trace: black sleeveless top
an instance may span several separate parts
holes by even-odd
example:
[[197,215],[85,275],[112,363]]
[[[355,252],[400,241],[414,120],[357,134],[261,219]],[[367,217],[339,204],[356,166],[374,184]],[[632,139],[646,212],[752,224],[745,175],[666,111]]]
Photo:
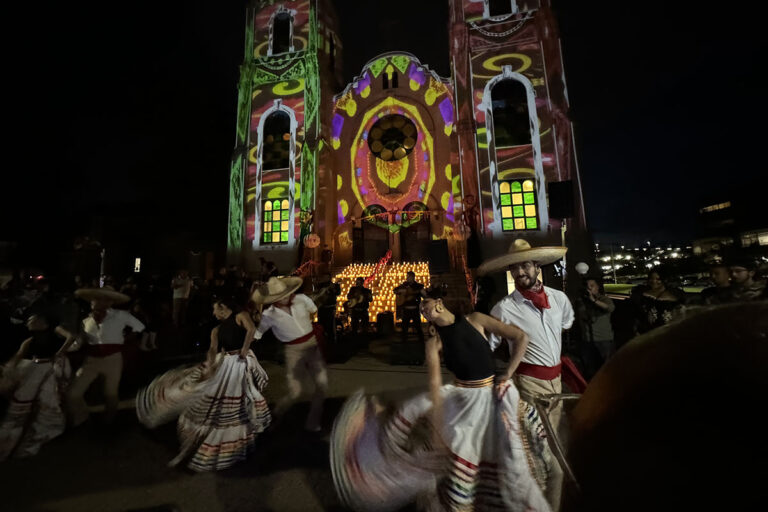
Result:
[[495,365],[490,345],[480,332],[467,321],[464,316],[453,324],[442,327],[436,326],[442,341],[443,358],[447,369],[453,373],[458,380],[480,380],[495,375]]
[[238,325],[236,319],[237,314],[233,312],[228,318],[222,321],[219,327],[218,337],[220,349],[228,352],[242,349],[245,339],[246,329]]
[[43,331],[36,331],[32,332],[32,340],[24,357],[30,359],[38,358],[39,359],[46,359],[53,358],[55,354],[62,346],[63,340],[57,336],[53,330],[47,330]]

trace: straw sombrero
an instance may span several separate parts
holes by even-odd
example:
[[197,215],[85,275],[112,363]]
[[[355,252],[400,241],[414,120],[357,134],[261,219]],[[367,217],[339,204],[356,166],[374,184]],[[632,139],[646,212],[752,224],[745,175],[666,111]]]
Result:
[[284,298],[295,292],[303,284],[303,279],[299,277],[271,277],[268,282],[255,290],[252,295],[252,300],[258,304],[271,304]]
[[75,296],[84,300],[90,301],[99,300],[108,301],[114,304],[119,304],[131,301],[130,297],[115,290],[110,286],[105,286],[101,288],[83,288],[75,291]]
[[483,275],[501,270],[506,270],[508,266],[517,263],[528,261],[532,261],[541,265],[545,265],[559,260],[564,256],[567,251],[566,247],[559,246],[539,247],[531,247],[529,243],[523,239],[517,239],[511,245],[507,253],[503,255],[492,258],[482,263],[478,269],[478,274]]

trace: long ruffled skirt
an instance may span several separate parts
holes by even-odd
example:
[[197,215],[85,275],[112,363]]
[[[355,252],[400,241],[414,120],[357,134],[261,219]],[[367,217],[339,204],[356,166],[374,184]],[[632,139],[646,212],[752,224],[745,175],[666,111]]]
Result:
[[267,375],[251,351],[245,361],[237,355],[219,354],[210,373],[211,377],[206,378],[203,365],[172,370],[156,378],[152,383],[137,394],[136,403],[137,416],[143,425],[152,428],[178,417],[177,430],[181,446],[180,453],[169,463],[173,466],[185,461],[188,467],[195,471],[221,470],[247,458],[255,443],[256,436],[268,427],[271,421],[271,415],[262,392],[268,383]]
[[36,362],[26,359],[19,362],[18,366],[9,372],[13,375],[5,378],[13,381],[14,391],[5,417],[0,425],[0,462],[11,455],[19,458],[32,456],[38,453],[42,445],[63,433],[66,426],[66,417],[62,406],[64,393],[71,374],[71,368],[67,357],[59,357],[47,362]]
[[373,511],[395,510],[416,501],[422,509],[457,511],[475,510],[548,511],[550,507],[542,493],[551,459],[546,442],[546,434],[534,408],[520,399],[517,389],[511,384],[500,401],[496,398],[492,387],[472,388],[444,385],[441,389],[443,400],[443,419],[438,427],[443,446],[435,446],[430,433],[431,400],[426,392],[403,403],[394,413],[377,415],[372,402],[359,391],[346,402],[334,425],[331,441],[331,463],[334,482],[339,496],[346,505],[356,510]]

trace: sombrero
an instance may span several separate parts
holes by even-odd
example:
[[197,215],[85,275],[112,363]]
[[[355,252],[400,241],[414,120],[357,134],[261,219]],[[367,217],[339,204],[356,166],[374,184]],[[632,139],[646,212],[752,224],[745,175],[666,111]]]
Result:
[[83,288],[75,291],[75,296],[82,299],[89,301],[99,300],[108,301],[114,304],[121,304],[130,301],[130,297],[115,290],[110,286],[105,286],[101,288]]
[[517,263],[528,261],[532,261],[541,265],[545,265],[560,260],[567,253],[567,248],[562,246],[532,247],[525,239],[517,239],[511,245],[507,253],[503,255],[492,258],[482,263],[478,269],[478,275],[483,275],[501,270],[506,270],[508,266]]
[[284,298],[295,292],[303,284],[303,279],[299,277],[271,277],[267,283],[256,289],[253,293],[251,298],[255,303],[264,304],[271,304]]

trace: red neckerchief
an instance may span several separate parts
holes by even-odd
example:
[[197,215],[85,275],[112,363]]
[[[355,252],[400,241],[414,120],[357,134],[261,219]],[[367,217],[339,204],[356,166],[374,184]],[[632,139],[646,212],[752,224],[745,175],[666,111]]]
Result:
[[550,308],[549,300],[545,292],[543,284],[538,280],[535,285],[529,289],[518,289],[523,297],[531,301],[539,310],[548,309]]

